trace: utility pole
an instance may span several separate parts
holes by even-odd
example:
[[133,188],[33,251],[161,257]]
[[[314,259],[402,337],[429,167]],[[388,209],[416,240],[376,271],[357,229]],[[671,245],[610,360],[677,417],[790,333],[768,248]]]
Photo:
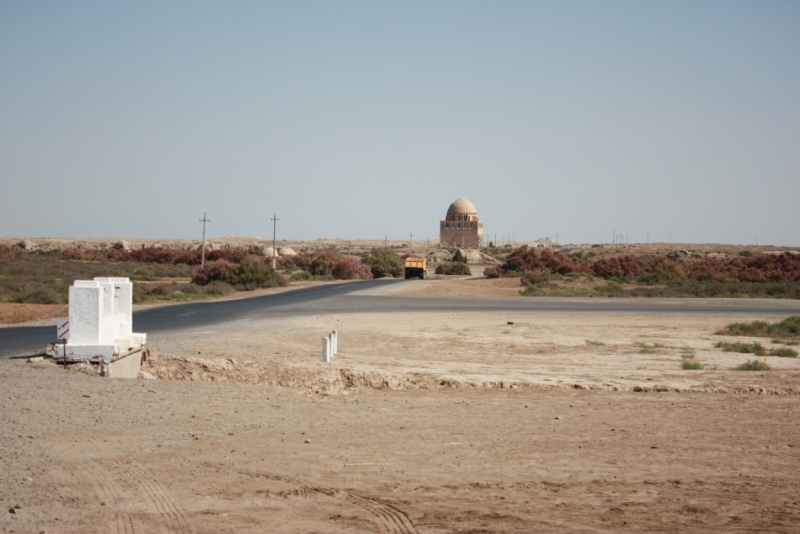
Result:
[[206,214],[204,211],[204,218],[198,222],[203,222],[203,233],[201,251],[201,269],[204,268],[205,254],[205,229],[206,223],[211,221],[206,219]]
[[274,270],[276,267],[276,258],[277,254],[276,245],[276,226],[278,219],[275,213],[272,219],[273,223],[273,255],[272,266]]
[[385,237],[385,248],[388,248],[388,233]]
[[413,232],[411,232],[410,235],[410,241],[409,248],[410,250],[413,246]]

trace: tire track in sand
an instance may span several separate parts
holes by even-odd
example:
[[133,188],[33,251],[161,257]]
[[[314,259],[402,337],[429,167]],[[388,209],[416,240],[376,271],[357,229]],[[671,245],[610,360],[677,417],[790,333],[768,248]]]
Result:
[[[84,473],[98,490],[97,492],[102,501],[106,503],[106,511],[102,515],[111,516],[111,525],[117,534],[145,534],[145,530],[139,521],[132,516],[134,512],[131,508],[129,500],[125,493],[108,474],[105,470],[97,467],[93,461],[77,463],[71,459],[69,462],[75,470]],[[110,509],[111,504],[118,508],[114,510]]]
[[[265,472],[258,472],[236,469],[233,465],[222,462],[222,465],[243,475],[287,483],[296,487],[294,495],[302,499],[308,499],[312,493],[323,495],[342,501],[362,509],[369,514],[378,527],[381,534],[419,534],[413,523],[406,513],[396,507],[365,497],[355,495],[346,491],[327,488],[293,477]],[[173,453],[166,454],[190,463],[198,463],[195,459]],[[204,461],[199,463],[212,468],[220,467],[220,463]]]
[[118,463],[117,466],[135,480],[144,495],[161,517],[168,531],[179,533],[195,533],[194,527],[190,522],[185,509],[179,502],[172,498],[171,494],[158,480],[151,472],[139,464],[129,461],[125,463]]
[[419,534],[412,522],[405,512],[387,504],[365,497],[352,494],[343,490],[337,490],[321,487],[303,480],[287,476],[268,473],[259,473],[238,470],[241,474],[283,482],[297,486],[305,492],[314,492],[343,501],[367,511],[373,518],[378,527],[381,534]]

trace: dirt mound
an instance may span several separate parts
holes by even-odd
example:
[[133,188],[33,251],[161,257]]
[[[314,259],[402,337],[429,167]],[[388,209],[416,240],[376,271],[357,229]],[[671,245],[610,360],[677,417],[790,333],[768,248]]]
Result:
[[273,362],[260,363],[249,361],[238,361],[231,359],[210,359],[191,357],[183,357],[161,354],[152,354],[142,366],[142,377],[151,377],[164,380],[179,380],[261,384],[307,390],[311,393],[330,394],[342,394],[365,389],[414,389],[432,387],[439,382],[430,377],[424,378],[418,375],[411,377],[401,377],[390,373],[373,371],[357,371],[341,368],[319,368],[283,365]]
[[622,386],[578,384],[544,384],[504,381],[465,381],[416,373],[403,376],[381,371],[360,371],[344,368],[324,368],[283,365],[273,362],[238,361],[231,359],[214,359],[175,356],[164,354],[151,354],[141,367],[140,378],[151,379],[257,384],[264,384],[304,390],[311,394],[336,395],[372,389],[404,390],[423,389],[452,389],[467,388],[490,389],[527,389],[534,388],[646,392],[748,394],[792,396],[800,394],[800,388],[791,387],[733,386],[696,388],[692,387],[648,386]]

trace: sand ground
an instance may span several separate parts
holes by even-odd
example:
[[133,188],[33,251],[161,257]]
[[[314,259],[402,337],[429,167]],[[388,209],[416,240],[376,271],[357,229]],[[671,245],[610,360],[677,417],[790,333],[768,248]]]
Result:
[[[712,347],[719,327],[742,317],[516,313],[390,314],[345,314],[267,322],[237,321],[216,329],[200,328],[154,339],[145,371],[160,379],[112,380],[45,362],[0,361],[0,532],[379,532],[383,533],[516,532],[711,532],[800,532],[800,501],[796,487],[800,463],[800,362],[793,358],[764,357],[772,372],[741,372],[729,370],[748,358]],[[333,328],[340,331],[340,353],[330,365],[320,362],[320,338]],[[702,362],[708,370],[686,371],[679,365],[686,356]]]

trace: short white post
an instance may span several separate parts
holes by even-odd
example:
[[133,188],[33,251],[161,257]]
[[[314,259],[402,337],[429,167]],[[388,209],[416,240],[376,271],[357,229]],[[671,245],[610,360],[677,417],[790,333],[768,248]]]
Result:
[[329,363],[331,360],[331,341],[329,337],[327,337],[322,339],[322,354],[323,362]]
[[333,332],[332,330],[333,347],[332,354],[335,354],[334,355],[338,353],[338,330],[334,330]]

